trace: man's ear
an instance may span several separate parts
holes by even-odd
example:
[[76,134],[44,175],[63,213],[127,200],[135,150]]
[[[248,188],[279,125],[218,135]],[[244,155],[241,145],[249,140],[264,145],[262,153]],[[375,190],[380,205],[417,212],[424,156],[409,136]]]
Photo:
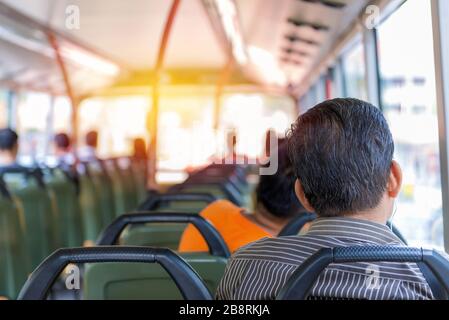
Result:
[[393,160],[391,166],[390,174],[389,177],[387,187],[388,196],[391,198],[397,198],[401,190],[402,184],[402,171],[400,166],[397,162]]
[[309,212],[315,212],[314,208],[311,206],[305,195],[302,185],[298,179],[297,179],[295,183],[295,192],[298,199],[306,210]]
[[19,146],[17,142],[12,149],[12,155],[15,157],[17,157],[19,150]]

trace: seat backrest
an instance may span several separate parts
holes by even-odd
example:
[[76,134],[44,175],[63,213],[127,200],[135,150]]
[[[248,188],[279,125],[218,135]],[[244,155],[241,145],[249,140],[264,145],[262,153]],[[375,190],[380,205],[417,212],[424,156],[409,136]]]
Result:
[[60,246],[58,229],[56,223],[58,220],[58,214],[54,196],[34,175],[28,175],[24,173],[16,172],[10,173],[7,172],[2,175],[8,188],[13,196],[20,200],[23,208],[24,217],[26,228],[25,238],[32,268],[36,267],[43,259]]
[[[438,299],[448,299],[449,293],[449,259],[443,255],[434,250],[407,247],[389,246],[356,246],[348,247],[322,248],[300,265],[293,273],[285,285],[278,294],[277,300],[306,300],[313,286],[320,275],[330,264],[339,264],[359,262],[385,262],[416,263],[426,279],[434,295]],[[319,297],[322,298],[333,298],[331,297]]]
[[[164,247],[177,250],[182,235],[187,225],[185,224],[143,224],[129,227],[123,233],[119,244],[126,245],[151,246]],[[184,213],[200,213],[203,208],[217,199],[207,194],[185,194],[155,194],[149,195],[146,201],[140,205],[139,210],[144,211],[151,211],[163,213],[175,212]]]
[[47,186],[55,194],[59,215],[58,228],[62,247],[72,247],[81,246],[83,243],[83,238],[82,219],[80,201],[77,192],[77,188],[74,182],[69,178],[65,172],[58,168],[52,169],[44,169],[44,179]]
[[87,163],[90,179],[91,177],[94,187],[95,191],[98,196],[101,210],[102,218],[102,228],[112,222],[115,217],[115,207],[113,185],[111,178],[108,173],[104,165],[101,161],[96,161]]
[[[140,197],[139,192],[145,193],[145,185],[141,189],[144,191],[139,191],[139,189],[135,182],[132,169],[132,164],[131,159],[127,158],[117,158],[116,163],[117,169],[120,175],[122,180],[125,199],[125,211],[120,213],[121,214],[135,210],[138,206]],[[143,181],[145,178],[145,173],[143,171],[143,177]]]
[[113,198],[115,210],[114,217],[118,216],[126,212],[127,212],[127,208],[125,190],[125,184],[121,175],[115,159],[110,159],[103,161],[106,172],[109,177],[112,184]]
[[136,159],[134,158],[130,160],[132,161],[131,166],[132,175],[134,182],[134,184],[137,188],[137,202],[140,203],[145,200],[145,199],[147,195],[147,181],[146,176],[147,178],[147,167],[144,159]]
[[[68,264],[100,263],[104,266],[111,267],[109,263],[114,262],[114,266],[118,263],[132,263],[159,264],[166,270],[185,300],[211,300],[212,296],[204,283],[195,271],[185,261],[172,251],[168,249],[151,248],[143,247],[127,247],[112,246],[102,247],[76,248],[61,249],[55,252],[44,261],[31,275],[23,287],[19,295],[19,299],[28,300],[42,300],[46,298],[50,287]],[[99,274],[107,275],[109,270],[104,268]],[[85,285],[88,292],[93,283],[88,283]]]
[[30,269],[28,257],[28,253],[25,240],[25,234],[26,230],[23,212],[18,204],[11,198],[3,194],[0,194],[0,296],[6,297],[10,299],[16,299],[20,289],[25,282]]
[[185,224],[169,224],[159,223],[157,224],[147,224],[131,226],[124,231],[119,241],[120,245],[148,246],[153,247],[163,247],[175,250],[179,247],[180,240],[187,225]]
[[[130,264],[109,263],[107,264],[92,264],[87,266],[83,282],[84,294],[84,298],[88,300],[179,300],[184,299],[168,273],[160,265],[146,265],[138,263]],[[205,254],[181,254],[180,256],[197,272],[211,293],[215,292],[218,286],[220,280],[223,276],[227,261],[225,258],[212,256]]]
[[85,164],[79,164],[78,170],[80,185],[80,195],[79,195],[81,210],[81,215],[83,234],[83,239],[94,242],[103,228],[103,222],[102,213],[99,196]]
[[[230,255],[225,243],[215,228],[203,218],[195,214],[148,212],[137,213],[124,215],[116,219],[102,234],[96,244],[101,245],[111,245],[115,243],[126,226],[132,224],[152,223],[157,224],[163,222],[176,226],[180,224],[192,223],[203,236],[210,249],[210,254],[183,254],[182,256],[199,274],[211,292],[215,292],[219,282],[223,276],[227,260]],[[166,272],[155,266],[151,269],[136,265],[119,266],[111,264],[108,272],[103,265],[89,266],[86,270],[85,294],[88,299],[153,299],[162,295],[164,299],[179,299],[180,297],[173,286],[170,286]],[[146,281],[148,285],[140,285]],[[93,288],[103,288],[103,290],[97,289],[88,289]]]

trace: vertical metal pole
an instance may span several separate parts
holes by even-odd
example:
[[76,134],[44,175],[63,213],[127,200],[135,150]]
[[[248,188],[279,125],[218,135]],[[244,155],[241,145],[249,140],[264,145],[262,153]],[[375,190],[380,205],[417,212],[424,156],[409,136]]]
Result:
[[381,93],[379,72],[377,44],[377,34],[376,29],[369,29],[364,26],[362,27],[363,33],[363,39],[365,60],[366,74],[366,82],[368,97],[369,102],[378,107],[382,109]]
[[15,129],[17,125],[16,116],[16,109],[17,95],[14,91],[10,90],[8,90],[7,95],[7,110],[8,114],[7,123],[8,127],[11,128]]
[[435,66],[437,97],[437,105],[439,129],[440,155],[441,176],[444,230],[445,248],[449,253],[449,143],[448,139],[449,135],[449,19],[449,1],[445,0],[432,0],[431,4],[432,8],[432,14],[434,41]]
[[68,73],[63,59],[60,53],[59,46],[56,37],[50,32],[48,35],[48,39],[55,53],[56,61],[58,65],[65,84],[66,93],[70,100],[72,109],[72,120],[71,118],[72,126],[72,131],[71,133],[72,137],[73,155],[77,162],[78,160],[77,154],[78,122],[78,102],[73,92]]
[[156,175],[157,167],[157,146],[158,124],[160,91],[160,80],[163,68],[165,55],[174,21],[180,4],[180,0],[173,0],[164,28],[162,36],[154,72],[152,99],[152,108],[149,117],[150,145],[149,144],[148,183],[148,187],[151,189],[157,189]]

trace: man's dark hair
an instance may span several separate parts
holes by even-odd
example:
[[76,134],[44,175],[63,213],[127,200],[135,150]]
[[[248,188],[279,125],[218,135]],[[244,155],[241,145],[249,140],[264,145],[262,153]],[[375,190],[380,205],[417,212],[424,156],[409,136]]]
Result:
[[307,199],[318,215],[322,217],[333,217],[375,208],[380,202],[387,185],[392,163],[394,148],[392,136],[387,123],[381,111],[369,103],[355,99],[333,99],[319,104],[298,118],[288,135],[288,145],[290,157],[293,163],[296,174],[301,184]]
[[7,128],[3,129],[0,129],[0,150],[5,151],[12,151],[17,144],[18,142],[18,136],[17,134],[14,130]]
[[98,132],[96,131],[91,131],[86,134],[86,138],[85,141],[87,146],[91,147],[96,148],[98,144]]
[[278,160],[278,169],[274,175],[261,175],[256,191],[257,202],[262,204],[268,212],[277,217],[288,218],[305,211],[305,210],[297,198],[294,190],[294,186],[296,179],[292,165],[288,156],[287,147],[280,139],[279,143]]
[[70,148],[71,143],[70,138],[66,133],[60,133],[56,135],[55,134],[54,141],[55,143],[58,148],[66,150]]

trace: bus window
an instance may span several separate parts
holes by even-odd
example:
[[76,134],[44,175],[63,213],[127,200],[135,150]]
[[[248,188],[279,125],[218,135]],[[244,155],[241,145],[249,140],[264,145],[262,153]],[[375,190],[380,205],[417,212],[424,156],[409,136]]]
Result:
[[86,100],[81,103],[78,117],[79,125],[78,140],[80,148],[84,147],[85,137],[88,132],[94,130],[99,133],[98,154],[99,158],[108,158],[132,154],[133,140],[136,138],[146,138],[148,135],[146,121],[150,103],[148,97],[140,96],[122,96],[118,97],[105,97],[91,98]]
[[158,175],[158,182],[165,182],[178,180],[183,178],[182,172],[189,167],[196,167],[206,165],[215,152],[214,110],[214,98],[213,93],[196,95],[187,93],[183,94],[170,92],[162,95],[160,105],[158,143],[158,168],[160,172]]
[[259,158],[263,154],[265,137],[268,130],[274,129],[279,136],[283,137],[290,125],[295,119],[296,112],[294,103],[290,98],[258,94],[233,94],[224,96],[222,112],[220,119],[220,129],[224,132],[236,131],[237,139],[237,153],[243,155],[247,156],[251,159]]
[[347,97],[358,98],[366,101],[368,96],[367,91],[365,72],[364,51],[363,45],[361,41],[358,41],[353,48],[343,55],[342,60],[343,67],[344,81],[345,93]]
[[0,88],[0,128],[2,128],[7,127],[8,123],[8,119],[7,102],[7,94],[6,90],[1,90]]
[[[443,247],[442,200],[439,154],[434,61],[431,13],[430,1],[416,0],[408,0],[401,8],[387,19],[378,29],[382,99],[382,105],[393,134],[396,146],[395,158],[401,165],[404,173],[403,190],[397,205],[397,213],[393,222],[401,229],[411,245]],[[419,19],[415,18],[417,12],[421,13]]]
[[44,157],[47,151],[48,141],[48,117],[51,105],[51,96],[43,93],[29,92],[23,92],[18,95],[17,114],[17,128],[20,138],[20,144],[19,155],[22,161],[26,162],[30,162],[41,159]]

